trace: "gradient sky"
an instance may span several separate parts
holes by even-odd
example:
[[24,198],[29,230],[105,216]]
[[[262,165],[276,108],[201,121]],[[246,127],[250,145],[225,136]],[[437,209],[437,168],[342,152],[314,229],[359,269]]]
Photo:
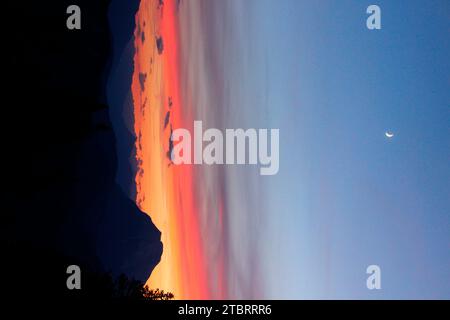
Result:
[[[269,41],[264,44],[269,67],[267,84],[272,125],[281,127],[281,173],[267,183],[270,195],[269,220],[266,233],[270,236],[264,257],[265,274],[271,275],[267,291],[270,297],[280,297],[274,288],[279,288],[283,297],[326,298],[424,298],[449,297],[450,287],[450,156],[449,23],[450,5],[445,1],[420,2],[376,1],[382,11],[382,31],[370,31],[365,28],[365,9],[372,1],[283,1],[278,4],[268,1],[257,1],[261,17],[266,16],[255,29],[260,30]],[[365,268],[371,264],[380,265],[382,272],[382,290],[374,292],[365,288]],[[394,131],[395,137],[390,141],[383,136],[386,130]]]
[[[274,176],[259,176],[257,166],[205,166],[176,169],[164,166],[163,172],[170,175],[170,182],[159,183],[161,207],[169,207],[174,218],[187,209],[190,219],[173,218],[179,233],[171,243],[174,250],[202,255],[201,267],[187,263],[172,266],[179,274],[182,297],[246,298],[449,298],[450,288],[450,109],[450,66],[449,23],[450,5],[448,1],[327,1],[271,0],[183,1],[178,5],[168,0],[160,22],[170,15],[176,32],[175,40],[166,40],[161,62],[161,78],[151,79],[163,83],[156,100],[163,108],[166,98],[176,96],[174,124],[189,126],[192,120],[202,120],[205,128],[280,128],[280,172]],[[375,3],[382,8],[382,30],[371,31],[366,28],[366,7]],[[366,267],[372,264],[380,265],[382,274],[382,289],[370,291],[366,287]],[[167,109],[163,109],[151,120],[159,124],[157,131],[162,137],[160,143],[167,143],[161,124]],[[192,287],[198,276],[198,269],[205,273],[196,292]],[[157,226],[160,212],[148,212]],[[145,148],[154,152],[156,140],[151,140]],[[394,138],[386,139],[385,131],[394,132]],[[148,187],[145,193],[151,197],[154,189]],[[154,177],[146,176],[154,188]],[[157,31],[166,34],[169,26]],[[153,35],[146,34],[146,38],[153,42]],[[139,56],[145,62],[149,54]]]

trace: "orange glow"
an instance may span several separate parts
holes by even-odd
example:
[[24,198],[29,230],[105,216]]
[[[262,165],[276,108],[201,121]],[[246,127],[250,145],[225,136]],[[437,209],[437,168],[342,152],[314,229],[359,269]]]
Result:
[[[136,159],[139,166],[135,180],[137,189],[136,202],[141,209],[149,215],[162,234],[163,254],[160,262],[146,283],[152,288],[158,288],[174,293],[176,299],[206,299],[210,297],[207,281],[207,271],[205,265],[205,251],[199,228],[194,190],[194,177],[193,166],[171,166],[167,153],[169,149],[170,125],[174,128],[191,128],[193,121],[190,106],[184,105],[180,97],[178,35],[178,24],[176,16],[176,0],[165,0],[162,6],[158,0],[142,0],[136,16],[134,68],[132,83],[132,93],[134,108],[134,128],[136,136]],[[159,54],[157,43],[158,37],[162,38],[163,52]],[[165,116],[170,110],[170,124],[164,129]],[[143,38],[141,32],[145,32]]]

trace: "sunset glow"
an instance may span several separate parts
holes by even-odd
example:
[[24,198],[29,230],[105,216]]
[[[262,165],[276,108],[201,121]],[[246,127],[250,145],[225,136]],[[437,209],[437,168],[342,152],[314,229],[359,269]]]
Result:
[[[132,88],[134,107],[136,143],[136,157],[138,164],[138,172],[136,176],[137,196],[136,200],[140,208],[149,215],[162,234],[163,252],[161,260],[148,281],[150,287],[173,292],[176,298],[190,298],[201,299],[209,297],[204,252],[200,235],[194,193],[194,172],[191,166],[172,166],[168,156],[170,132],[171,128],[184,127],[188,128],[192,123],[189,107],[181,101],[179,86],[178,44],[177,23],[175,1],[165,1],[163,6],[154,0],[141,1],[140,8],[136,16],[134,70]],[[165,117],[169,111],[170,124],[164,128]],[[158,48],[156,40],[159,36],[161,40],[160,44],[164,49]]]

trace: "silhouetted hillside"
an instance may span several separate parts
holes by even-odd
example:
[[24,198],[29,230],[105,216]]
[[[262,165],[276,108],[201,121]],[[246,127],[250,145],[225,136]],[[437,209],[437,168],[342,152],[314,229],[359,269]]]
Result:
[[160,234],[147,215],[141,212],[116,184],[115,177],[117,169],[116,142],[105,99],[105,88],[111,54],[111,38],[107,19],[108,1],[76,1],[82,9],[82,30],[70,31],[66,28],[66,9],[72,0],[27,2],[7,1],[6,60],[6,96],[4,107],[2,135],[4,141],[3,169],[6,174],[3,180],[6,208],[2,213],[2,244],[6,253],[3,264],[9,284],[16,288],[23,286],[34,286],[46,294],[58,295],[65,294],[66,267],[70,264],[78,264],[88,272],[110,273],[114,276],[124,273],[129,277],[144,281],[158,262],[162,252]]

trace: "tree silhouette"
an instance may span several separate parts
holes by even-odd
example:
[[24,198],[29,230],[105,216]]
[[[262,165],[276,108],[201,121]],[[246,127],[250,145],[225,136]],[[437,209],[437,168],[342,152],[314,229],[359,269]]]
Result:
[[168,292],[164,292],[164,290],[156,289],[149,289],[147,285],[142,288],[142,295],[145,300],[170,300],[174,299],[174,297],[173,293]]
[[114,282],[112,288],[113,292],[112,296],[116,298],[124,298],[134,300],[170,300],[174,299],[174,295],[170,292],[166,292],[160,289],[151,289],[138,280],[130,279],[122,273]]

